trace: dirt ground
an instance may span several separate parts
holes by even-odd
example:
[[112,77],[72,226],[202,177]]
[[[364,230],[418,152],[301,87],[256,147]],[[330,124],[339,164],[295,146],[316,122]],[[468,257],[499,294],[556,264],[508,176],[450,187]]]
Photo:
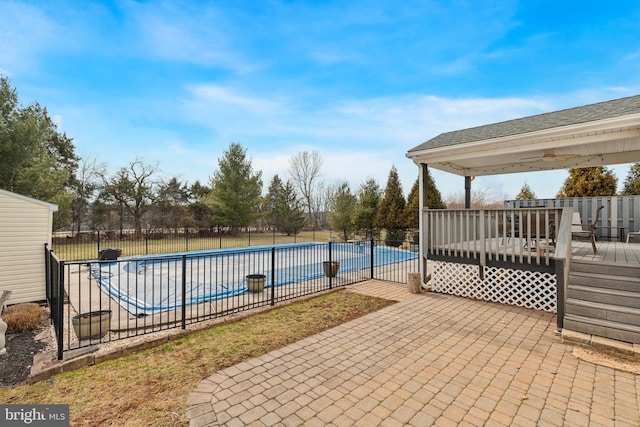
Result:
[[[18,333],[6,334],[6,353],[0,356],[0,387],[5,387],[17,385],[25,381],[29,374],[36,354],[51,349],[53,344],[50,339],[48,313],[43,309],[39,327],[33,331],[27,331]],[[36,339],[37,335],[45,337],[44,339]]]
[[574,348],[572,354],[577,358],[594,364],[628,372],[640,375],[640,359],[628,356],[626,357],[622,355],[604,352],[589,348],[579,347],[580,346]]

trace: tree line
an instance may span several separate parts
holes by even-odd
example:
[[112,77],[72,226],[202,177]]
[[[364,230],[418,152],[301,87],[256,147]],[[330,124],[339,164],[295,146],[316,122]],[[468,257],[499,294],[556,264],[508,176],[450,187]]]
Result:
[[[585,197],[612,196],[618,195],[617,190],[618,180],[612,171],[608,168],[604,166],[595,166],[597,167],[577,168],[569,169],[569,175],[556,195],[558,199],[564,198]],[[624,181],[622,190],[619,195],[625,196],[636,195],[640,195],[640,163],[633,163]],[[527,200],[536,199],[536,195],[531,189],[528,184],[525,183],[516,197],[516,200]]]
[[[285,176],[274,175],[264,193],[262,172],[254,169],[245,147],[234,141],[219,158],[218,167],[208,182],[188,183],[177,178],[164,176],[157,165],[147,163],[138,157],[110,174],[106,165],[78,156],[71,138],[59,130],[45,108],[35,102],[26,106],[20,106],[17,92],[8,79],[0,75],[0,188],[56,204],[59,208],[54,217],[54,230],[112,230],[133,229],[138,235],[145,229],[175,230],[188,227],[224,230],[233,233],[247,227],[277,231],[288,234],[295,233],[306,227],[317,229],[333,228],[346,240],[355,236],[372,238],[376,230],[385,229],[387,240],[402,240],[407,229],[418,229],[419,201],[419,183],[416,179],[406,199],[394,165],[391,169],[384,189],[372,178],[368,179],[354,191],[347,182],[327,183],[321,180],[323,160],[317,151],[304,151],[291,156]],[[557,197],[615,195],[617,180],[606,167],[572,169]],[[460,197],[455,195],[444,202],[429,171],[426,177],[429,189],[427,204],[432,209],[458,207]],[[640,164],[634,164],[625,182],[623,194],[640,194]],[[484,190],[472,192],[472,204],[484,207],[501,202],[487,201]],[[536,198],[526,183],[517,198]]]
[[[45,108],[36,103],[24,107],[19,104],[17,91],[4,76],[0,78],[0,188],[56,204],[59,208],[54,217],[54,229],[75,231],[132,229],[138,235],[147,229],[174,230],[190,227],[210,229],[222,228],[231,234],[248,227],[273,230],[288,234],[296,233],[306,227],[318,229],[334,228],[347,240],[358,232],[371,237],[374,228],[404,229],[417,227],[417,180],[407,202],[404,198],[396,168],[392,167],[386,189],[382,190],[374,179],[369,179],[353,194],[347,182],[327,183],[321,181],[323,160],[317,151],[303,151],[290,158],[286,177],[274,176],[263,195],[262,171],[255,171],[245,148],[239,143],[233,142],[218,160],[218,167],[208,182],[187,183],[176,177],[164,177],[158,166],[137,158],[110,174],[106,165],[77,155],[71,138],[59,130]],[[434,207],[444,207],[438,192]]]

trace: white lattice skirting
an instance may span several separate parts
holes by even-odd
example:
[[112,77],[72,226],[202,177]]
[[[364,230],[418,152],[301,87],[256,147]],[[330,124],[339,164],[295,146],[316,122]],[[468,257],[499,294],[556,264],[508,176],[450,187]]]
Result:
[[489,267],[484,268],[484,280],[480,277],[478,265],[459,264],[439,261],[434,261],[432,267],[432,276],[431,289],[436,292],[530,308],[556,313],[556,275],[542,272]]

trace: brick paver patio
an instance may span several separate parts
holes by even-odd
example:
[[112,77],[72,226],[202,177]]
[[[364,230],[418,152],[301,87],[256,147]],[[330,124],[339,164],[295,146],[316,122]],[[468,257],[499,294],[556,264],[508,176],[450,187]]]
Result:
[[480,426],[640,426],[640,376],[579,360],[572,355],[573,346],[564,344],[555,332],[555,315],[544,312],[432,293],[410,295],[401,286],[382,282],[354,285],[354,291],[365,292],[369,289],[400,301],[392,306],[259,357],[220,371],[202,381],[188,397],[187,414],[192,426],[216,425],[235,426],[405,426]]

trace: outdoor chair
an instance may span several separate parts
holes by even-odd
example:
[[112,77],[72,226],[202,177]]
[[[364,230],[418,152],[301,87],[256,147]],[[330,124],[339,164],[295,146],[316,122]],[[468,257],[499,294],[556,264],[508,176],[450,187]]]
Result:
[[[523,223],[523,236],[525,239],[524,247],[529,247],[533,250],[537,246],[539,246],[541,241],[546,240],[546,242],[552,246],[555,246],[555,221],[550,217],[548,225],[545,220],[545,215],[541,213],[537,214],[531,212],[528,216],[528,225]],[[535,243],[534,246],[530,244]]]
[[626,239],[626,243],[629,243],[631,237],[632,238],[640,238],[640,231],[637,231],[633,232],[631,231],[627,233]]
[[[572,227],[572,237],[577,237],[590,239],[592,246],[594,254],[597,254],[596,240],[595,235],[595,231],[599,218],[600,212],[605,206],[601,206],[597,209],[595,218],[592,224],[587,225],[586,231],[582,225],[579,212],[574,212],[573,216]],[[575,223],[576,219],[576,213],[577,215],[577,223]]]
[[514,228],[513,232],[514,236],[512,236],[512,218],[511,214],[506,216],[506,224],[503,220],[503,218],[501,214],[498,220],[498,236],[501,237],[501,244],[505,244],[505,239],[507,243],[508,243],[512,237],[519,237],[519,231],[518,227],[519,215],[515,215],[515,221]]

